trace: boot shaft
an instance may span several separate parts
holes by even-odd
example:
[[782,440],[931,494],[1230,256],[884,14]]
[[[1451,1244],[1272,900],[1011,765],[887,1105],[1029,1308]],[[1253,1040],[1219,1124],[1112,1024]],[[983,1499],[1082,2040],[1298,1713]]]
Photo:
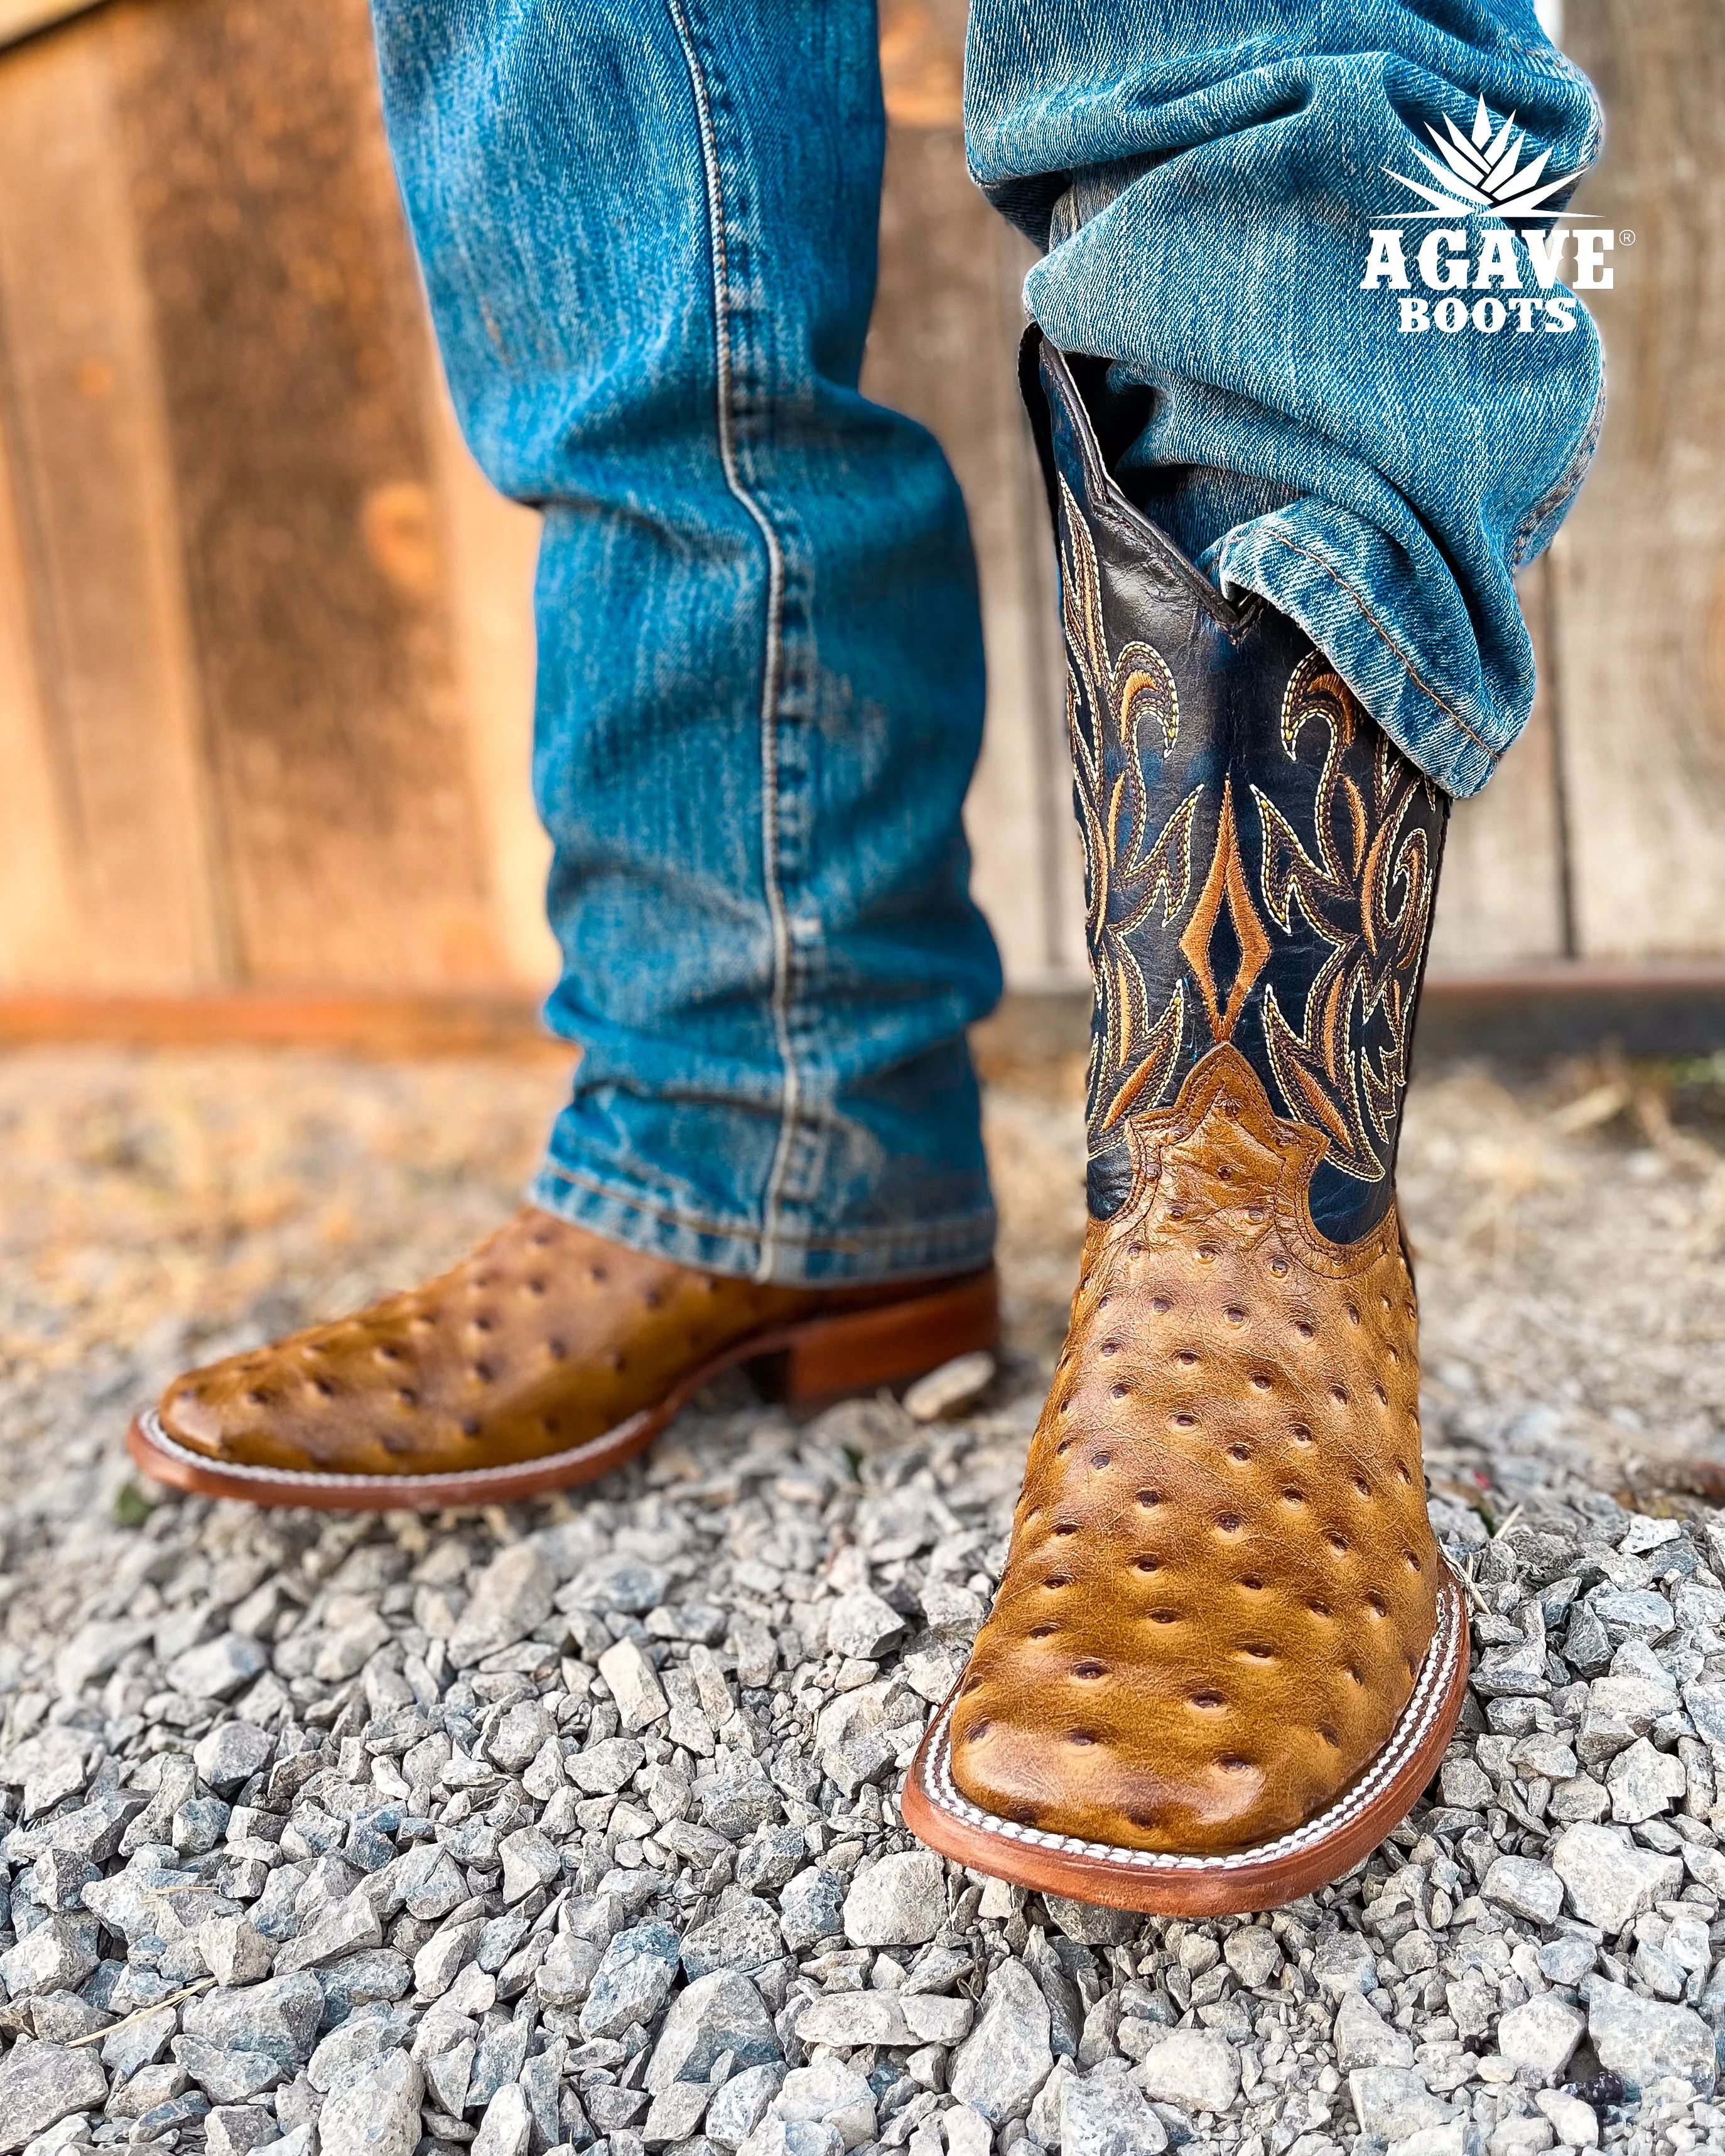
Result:
[[1255,595],[1229,600],[1126,497],[1109,475],[1080,381],[1104,363],[1068,359],[1031,330],[1023,372],[1057,530],[1075,797],[1086,851],[1086,930],[1096,991],[1087,1111],[1091,1214],[1111,1218],[1132,1188],[1128,1119],[1168,1106],[1196,1063],[1224,1044],[1245,1055],[1279,1112],[1326,1141],[1309,1192],[1312,1221],[1332,1242],[1354,1242],[1386,1214],[1449,798],[1383,733],[1304,632]]

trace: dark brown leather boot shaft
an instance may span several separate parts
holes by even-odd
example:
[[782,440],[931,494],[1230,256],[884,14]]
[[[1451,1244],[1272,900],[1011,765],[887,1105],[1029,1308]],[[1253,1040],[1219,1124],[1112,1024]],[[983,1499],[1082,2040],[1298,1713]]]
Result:
[[1122,494],[1105,470],[1079,378],[1102,369],[1035,341],[1034,404],[1056,521],[1076,792],[1086,857],[1087,930],[1096,986],[1089,1107],[1091,1213],[1105,1218],[1122,1203],[1131,1180],[1125,1117],[1169,1106],[1195,1062],[1223,1041],[1245,1055],[1281,1113],[1322,1131],[1329,1142],[1312,1179],[1313,1219],[1336,1241],[1350,1242],[1385,1217],[1449,799],[1383,732],[1301,629],[1252,594],[1226,599]]

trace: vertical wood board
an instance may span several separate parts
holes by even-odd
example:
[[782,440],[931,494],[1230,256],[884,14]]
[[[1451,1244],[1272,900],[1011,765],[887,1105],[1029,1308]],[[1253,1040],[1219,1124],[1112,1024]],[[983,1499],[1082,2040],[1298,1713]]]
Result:
[[[493,495],[460,444],[440,385],[382,138],[364,0],[121,0],[0,53],[0,986],[182,992],[223,983],[442,991],[547,980],[555,957],[542,913],[546,845],[530,804],[532,514]],[[1524,593],[1538,641],[1551,631],[1534,722],[1485,793],[1455,812],[1434,942],[1435,975],[1563,954],[1603,959],[1725,953],[1725,245],[1712,206],[1725,191],[1725,14],[1704,0],[1649,13],[1623,0],[1571,0],[1567,39],[1611,111],[1608,154],[1582,199],[1637,235],[1615,254],[1618,289],[1597,295],[1613,393],[1600,459],[1553,556]],[[982,581],[991,696],[983,757],[967,810],[978,891],[1018,987],[1077,986],[1086,979],[1050,536],[1013,378],[1024,249],[968,181],[960,128],[963,0],[883,0],[882,58],[890,126],[880,291],[864,386],[932,426],[951,456],[971,511]]]
[[16,512],[16,493],[5,430],[0,426],[0,985],[35,986],[87,977],[83,926],[74,890],[50,753],[50,734],[40,695],[25,572],[26,559]]
[[126,0],[112,18],[141,247],[154,299],[214,791],[241,978],[255,981],[454,986],[497,978],[501,967],[457,689],[426,407],[427,341],[419,295],[382,136],[367,14],[357,0]]
[[866,393],[917,418],[937,436],[952,464],[968,507],[983,603],[988,701],[983,752],[965,810],[973,856],[973,891],[993,926],[1014,986],[1043,986],[1062,978],[1068,958],[1063,916],[1074,907],[1077,843],[1061,780],[1065,764],[1058,680],[1048,639],[1053,625],[1052,562],[1045,510],[1031,474],[1029,440],[1020,414],[1015,372],[1021,270],[1010,234],[967,177],[960,129],[894,127],[890,133],[881,223],[881,271],[863,383]]
[[15,957],[21,978],[43,979],[42,959],[76,949],[81,974],[99,987],[190,988],[218,977],[223,959],[221,910],[208,863],[196,684],[176,540],[177,497],[146,274],[139,257],[116,123],[109,18],[95,15],[9,54],[0,64],[0,429],[6,434],[9,522],[26,574],[7,608],[30,641],[27,668],[41,740],[31,761],[49,777],[66,903],[59,926],[39,953],[27,947]]
[[1558,736],[1563,685],[1552,645],[1553,583],[1548,554],[1519,579],[1520,600],[1534,643],[1539,685],[1529,723],[1482,792],[1452,805],[1432,933],[1430,970],[1435,978],[1502,965],[1554,960],[1569,955],[1563,823],[1558,788]]
[[531,752],[536,666],[533,591],[542,520],[538,513],[507,498],[491,487],[465,446],[442,375],[434,367],[428,381],[454,653],[470,771],[483,850],[487,861],[501,969],[510,981],[548,990],[556,980],[560,957],[544,911],[552,845],[535,809],[531,789]]
[[1714,0],[1676,0],[1654,9],[1630,0],[1571,0],[1565,43],[1601,92],[1609,118],[1605,153],[1577,202],[1636,238],[1614,250],[1615,289],[1587,295],[1604,336],[1610,398],[1597,464],[1568,521],[1557,559],[1563,754],[1579,947],[1586,957],[1711,955],[1725,949],[1725,13]]

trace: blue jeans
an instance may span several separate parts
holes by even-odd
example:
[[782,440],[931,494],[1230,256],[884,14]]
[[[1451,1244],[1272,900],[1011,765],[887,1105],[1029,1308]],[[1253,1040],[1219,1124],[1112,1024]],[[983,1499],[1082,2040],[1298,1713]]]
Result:
[[[993,941],[970,900],[959,811],[979,742],[984,686],[974,570],[959,491],[933,439],[856,388],[873,291],[883,129],[874,7],[863,0],[374,0],[386,116],[445,367],[467,440],[497,486],[542,508],[535,793],[555,848],[547,904],[565,962],[547,1015],[583,1053],[533,1199],[614,1240],[717,1270],[814,1283],[961,1270],[986,1261],[993,1223],[964,1029],[999,992]],[[1532,672],[1509,574],[1551,534],[1585,463],[1600,377],[1585,318],[1568,334],[1401,331],[1397,286],[1361,290],[1368,227],[1404,224],[1409,262],[1432,223],[1378,167],[1413,162],[1409,123],[1515,109],[1562,173],[1589,155],[1597,126],[1591,93],[1538,32],[1526,0],[1425,0],[1444,28],[1397,0],[975,0],[966,83],[972,165],[1003,208],[1049,249],[1026,289],[1033,314],[1057,343],[1113,359],[1111,429],[1125,480],[1214,574],[1260,591],[1309,630],[1390,733],[1453,791],[1473,790],[1527,715]]]
[[1599,146],[1599,109],[1585,78],[1550,44],[1524,0],[975,0],[965,92],[970,167],[999,206],[1048,251],[1025,286],[1029,312],[1057,346],[1113,360],[1117,477],[1221,584],[1257,592],[1301,625],[1391,737],[1453,794],[1478,791],[1531,714],[1535,668],[1512,575],[1549,542],[1586,472],[1603,413],[1603,365],[1592,325],[1493,220],[1436,212],[1392,170],[1443,194],[1420,157],[1446,114],[1470,137],[1479,101],[1527,136],[1520,166],[1549,147],[1543,182],[1579,172]]

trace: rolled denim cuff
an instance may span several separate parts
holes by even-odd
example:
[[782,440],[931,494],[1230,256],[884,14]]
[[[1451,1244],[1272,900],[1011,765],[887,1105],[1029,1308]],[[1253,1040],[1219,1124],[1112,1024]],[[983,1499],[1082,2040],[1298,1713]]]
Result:
[[[1382,582],[1366,573],[1360,555],[1384,547],[1382,539],[1343,513],[1310,502],[1240,527],[1219,548],[1215,571],[1224,588],[1256,593],[1303,629],[1390,738],[1450,794],[1463,798],[1482,788],[1531,712],[1534,687],[1531,648],[1526,651],[1512,701],[1495,704],[1467,672],[1478,670],[1478,648],[1470,635],[1455,655],[1461,665],[1445,666],[1444,653],[1430,648],[1410,651],[1375,594]],[[1355,543],[1337,545],[1333,524],[1355,527],[1344,536]]]

